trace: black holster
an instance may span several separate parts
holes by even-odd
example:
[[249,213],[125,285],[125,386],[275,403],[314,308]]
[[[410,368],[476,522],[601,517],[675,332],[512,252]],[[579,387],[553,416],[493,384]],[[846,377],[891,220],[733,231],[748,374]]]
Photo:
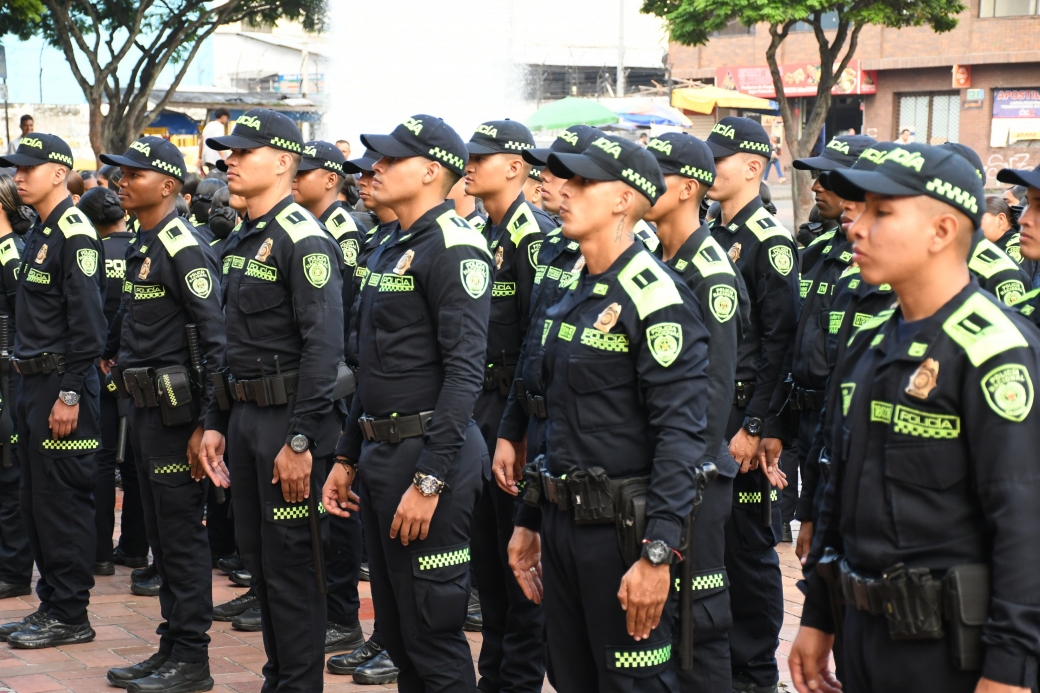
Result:
[[625,564],[630,566],[640,559],[647,525],[646,500],[650,477],[634,477],[619,481],[616,493],[617,502],[616,527],[619,546]]
[[172,366],[156,370],[156,388],[158,396],[158,403],[164,426],[178,426],[192,422],[198,414],[198,401],[193,397],[191,377],[187,368],[182,366]]
[[539,507],[542,501],[542,482],[541,477],[544,464],[544,455],[539,455],[533,461],[526,464],[523,470],[522,475],[524,486],[522,499],[525,504],[532,507]]
[[220,411],[229,411],[231,408],[231,399],[229,379],[229,370],[226,368],[221,368],[209,376],[213,385],[213,392],[216,403]]
[[752,397],[754,390],[754,383],[740,381],[736,381],[734,391],[734,404],[739,408],[743,409],[747,407]]
[[352,369],[344,362],[339,362],[337,369],[337,376],[332,396],[332,400],[338,400],[350,396],[356,391],[357,387],[355,375]]
[[568,475],[567,484],[570,495],[576,524],[581,525],[608,524],[615,521],[616,513],[611,481],[603,468],[593,467],[587,471],[580,470]]
[[890,639],[896,640],[941,639],[944,635],[942,620],[942,583],[932,578],[930,571],[926,568],[908,569],[902,562],[885,571],[881,580],[885,616],[888,623]]
[[990,595],[990,570],[987,564],[965,564],[950,569],[943,579],[945,603],[945,612],[948,630],[948,642],[954,665],[961,671],[979,671],[983,665],[982,627],[988,618]]
[[130,398],[134,400],[135,406],[139,408],[146,408],[155,407],[159,404],[154,383],[156,374],[153,368],[132,368],[122,370],[121,373],[125,388]]

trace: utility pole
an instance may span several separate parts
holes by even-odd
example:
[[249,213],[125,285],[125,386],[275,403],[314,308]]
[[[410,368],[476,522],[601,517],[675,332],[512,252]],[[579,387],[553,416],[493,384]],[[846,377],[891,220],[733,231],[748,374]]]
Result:
[[624,58],[624,32],[625,10],[625,0],[619,0],[619,30],[618,53],[618,60],[616,82],[617,87],[616,92],[617,97],[624,97],[626,92]]
[[3,80],[3,89],[4,111],[6,138],[6,148],[8,154],[14,153],[14,149],[11,145],[8,98],[9,99],[7,79],[6,60],[5,47],[0,44],[0,76]]

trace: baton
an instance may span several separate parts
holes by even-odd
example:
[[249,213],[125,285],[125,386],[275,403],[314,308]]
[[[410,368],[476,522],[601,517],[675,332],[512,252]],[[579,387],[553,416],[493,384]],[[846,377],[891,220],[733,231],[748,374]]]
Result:
[[314,564],[316,588],[320,596],[327,596],[328,588],[324,555],[318,513],[318,504],[316,495],[314,491],[312,479],[308,479],[311,490],[308,500],[308,510],[311,539],[312,556]]

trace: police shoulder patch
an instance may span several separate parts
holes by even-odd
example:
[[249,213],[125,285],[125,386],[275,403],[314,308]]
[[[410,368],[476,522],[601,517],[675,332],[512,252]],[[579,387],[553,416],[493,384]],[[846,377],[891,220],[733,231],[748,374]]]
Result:
[[1021,364],[1005,364],[990,371],[982,378],[981,386],[987,402],[991,409],[1001,417],[1016,423],[1024,421],[1030,412],[1033,401],[1033,387],[1028,370]]
[[531,242],[528,246],[527,252],[529,263],[530,261],[531,266],[537,269],[539,266],[538,257],[543,241],[539,239]]
[[1018,271],[1020,266],[1013,260],[999,247],[987,239],[983,238],[979,241],[969,259],[968,265],[970,271],[983,278],[989,278],[1001,271]]
[[320,226],[313,216],[297,203],[290,203],[274,219],[291,239],[293,243],[297,243],[305,238],[313,236],[321,236],[322,232]]
[[198,241],[179,217],[171,221],[157,236],[169,255],[173,257],[179,252],[185,248],[198,245]]
[[709,308],[712,314],[720,323],[724,323],[730,320],[736,312],[738,303],[738,295],[736,290],[730,286],[723,284],[712,286],[709,292]]
[[[712,236],[707,236],[691,260],[702,277],[706,277],[719,274],[735,275],[732,265],[721,245]],[[676,262],[676,269],[681,271]]]
[[357,240],[351,238],[340,240],[339,244],[344,257],[344,261],[346,266],[356,267],[359,250],[359,245]]
[[791,239],[791,234],[763,207],[759,207],[744,224],[757,237],[760,242],[775,236],[784,236]]
[[978,367],[993,356],[1017,347],[1027,347],[1028,343],[1024,337],[1008,316],[983,293],[979,292],[971,295],[943,322],[943,330],[950,338],[964,349],[973,366]]
[[1025,285],[1019,279],[1005,281],[997,285],[995,289],[995,293],[998,299],[1006,305],[1012,306],[1021,301],[1026,292]]
[[67,238],[77,235],[84,235],[98,238],[96,231],[81,211],[76,207],[69,207],[58,220],[57,224],[63,235]]
[[467,259],[460,262],[460,274],[463,287],[472,298],[477,299],[484,295],[488,287],[490,274],[488,264],[484,261],[476,259]]
[[795,265],[794,257],[791,248],[786,245],[776,245],[768,249],[768,259],[773,268],[782,275],[786,276],[791,272]]
[[18,250],[13,237],[8,237],[2,242],[0,242],[0,265],[6,265],[10,262],[18,262],[20,259]]
[[663,367],[668,367],[673,363],[681,352],[683,341],[683,332],[680,323],[666,322],[649,326],[646,331],[648,347],[652,356]]
[[517,208],[512,217],[507,224],[507,229],[510,234],[510,238],[515,246],[519,246],[520,242],[524,237],[533,233],[540,233],[540,229],[535,219],[534,214],[527,203],[523,202]]
[[98,265],[98,254],[96,250],[92,249],[79,249],[76,254],[77,264],[86,276],[92,276],[96,273]]
[[671,275],[658,265],[656,259],[647,252],[637,252],[623,269],[618,274],[619,283],[633,301],[640,319],[645,319],[647,315],[668,306],[682,303],[682,299]]
[[326,227],[334,238],[338,240],[345,234],[352,231],[358,231],[357,225],[349,214],[341,208],[337,207],[332,213],[327,220]]
[[315,253],[303,256],[303,267],[305,276],[309,283],[316,288],[322,288],[328,281],[331,275],[331,262],[329,256],[323,253]]
[[463,218],[453,210],[449,210],[436,219],[442,231],[444,242],[446,248],[463,245],[479,248],[491,259],[491,254],[488,248],[486,239]]
[[185,277],[186,284],[191,293],[202,299],[208,298],[212,291],[213,283],[209,270],[206,268],[198,268],[189,272]]

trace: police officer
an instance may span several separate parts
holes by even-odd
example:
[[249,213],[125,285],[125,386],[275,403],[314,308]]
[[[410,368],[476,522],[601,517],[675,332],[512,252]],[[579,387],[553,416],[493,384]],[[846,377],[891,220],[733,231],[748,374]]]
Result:
[[17,648],[39,648],[92,641],[95,635],[87,615],[96,537],[92,492],[97,474],[96,453],[99,448],[99,382],[95,365],[104,347],[103,276],[104,258],[100,238],[81,212],[73,206],[64,181],[73,164],[71,149],[59,137],[35,132],[21,139],[15,154],[0,158],[0,165],[17,167],[14,176],[24,203],[34,207],[40,217],[28,239],[22,258],[15,314],[16,331],[14,368],[21,376],[17,407],[18,453],[22,467],[22,508],[36,565],[41,574],[36,589],[41,602],[39,610],[19,622],[2,627],[9,644]]
[[212,246],[217,239],[210,228],[209,221],[214,195],[220,190],[226,187],[226,183],[220,179],[206,178],[198,183],[195,193],[191,197],[189,222],[207,244]]
[[32,226],[36,214],[22,204],[15,181],[3,174],[0,178],[0,315],[6,316],[6,332],[0,336],[4,340],[5,348],[0,360],[0,397],[2,401],[0,415],[0,448],[2,455],[0,459],[0,599],[27,595],[31,593],[32,553],[20,506],[19,491],[21,468],[17,456],[14,422],[17,385],[17,374],[11,370],[9,361],[14,333],[14,312],[17,288],[17,271],[26,233]]
[[541,194],[541,168],[532,166],[529,171],[527,179],[524,185],[524,196],[526,201],[533,206],[541,209],[542,205]]
[[[708,335],[692,292],[634,238],[633,226],[666,189],[655,157],[636,143],[603,134],[581,154],[550,154],[547,165],[554,175],[569,179],[562,188],[564,233],[581,243],[585,262],[571,288],[545,315],[542,354],[525,376],[543,381],[549,429],[544,460],[525,468],[525,479],[538,466],[541,486],[540,534],[518,525],[509,546],[510,564],[529,598],[539,601],[544,593],[549,664],[557,690],[641,691],[677,690],[672,629],[672,563],[677,559],[681,526],[691,510],[696,490],[695,464],[703,457],[707,385],[705,373]],[[622,489],[645,484],[645,515],[620,519],[632,503],[621,500]],[[520,511],[529,516],[540,512],[526,504]],[[529,481],[524,502],[534,500]],[[633,528],[619,537],[616,526]]]
[[732,667],[736,684],[758,693],[776,691],[778,672],[775,656],[784,611],[781,575],[775,545],[780,540],[781,519],[778,505],[772,507],[770,526],[763,526],[761,506],[765,492],[775,502],[778,491],[771,487],[784,482],[773,472],[764,484],[759,473],[746,473],[758,462],[757,453],[766,442],[779,442],[763,428],[772,411],[770,405],[786,352],[797,326],[798,288],[798,262],[792,237],[764,207],[759,196],[761,175],[769,157],[769,138],[760,124],[745,118],[725,117],[718,122],[706,142],[715,156],[716,178],[708,197],[721,203],[721,210],[710,231],[743,275],[751,301],[751,323],[738,352],[736,391],[726,432],[734,459],[743,466],[734,483],[734,507],[726,531],[726,567],[730,578],[734,623],[730,633]]
[[[285,115],[266,109],[253,109],[239,118],[230,136],[207,139],[207,147],[232,150],[227,160],[230,193],[244,196],[249,215],[223,252],[223,286],[227,340],[226,361],[231,402],[229,422],[216,392],[208,411],[201,455],[211,479],[223,486],[234,480],[234,517],[238,547],[260,603],[267,662],[264,667],[265,687],[273,692],[312,691],[321,689],[327,617],[326,600],[315,588],[315,569],[310,518],[323,513],[310,472],[332,454],[340,426],[333,405],[338,368],[343,356],[342,256],[338,246],[308,212],[291,200],[291,185],[302,155],[303,139],[296,125]],[[225,427],[230,455],[230,478],[222,459]]]
[[[1027,204],[1024,210],[1020,213],[1018,221],[1020,230],[1019,242],[1022,256],[1025,260],[1033,262],[1040,261],[1040,166],[1032,170],[1003,169],[997,173],[997,181],[1014,184],[1025,188],[1025,196],[1024,200]],[[1040,294],[1040,289],[1033,289],[1016,305],[1024,314],[1029,315],[1034,322],[1040,320],[1040,314],[1036,312],[1037,298]]]
[[175,204],[186,170],[182,154],[171,142],[158,137],[141,137],[122,155],[101,154],[102,162],[122,167],[119,198],[123,208],[136,216],[141,229],[126,253],[119,339],[114,379],[132,398],[127,418],[141,486],[145,525],[161,584],[159,592],[161,615],[159,651],[140,664],[108,670],[108,681],[135,691],[204,691],[213,687],[208,661],[208,631],[212,622],[211,558],[203,516],[208,485],[195,483],[205,475],[196,458],[204,429],[199,419],[212,395],[212,378],[223,357],[225,341],[216,262],[207,248],[206,239],[176,213]]
[[398,685],[402,691],[472,691],[476,685],[468,642],[462,632],[470,588],[470,526],[487,449],[471,416],[482,378],[491,294],[491,257],[483,237],[455,212],[453,202],[444,198],[464,172],[468,155],[462,139],[441,118],[416,114],[387,135],[362,135],[363,144],[383,157],[374,164],[373,198],[396,212],[399,226],[368,259],[368,279],[361,295],[359,322],[360,387],[353,400],[336,466],[324,487],[325,504],[339,515],[358,465],[361,469],[360,504],[368,551],[372,593],[382,638],[399,671]]
[[[344,341],[351,332],[351,311],[357,286],[355,278],[361,246],[361,239],[358,227],[345,205],[337,199],[341,181],[348,174],[344,172],[345,157],[338,147],[329,142],[311,141],[304,145],[303,158],[294,180],[292,189],[294,201],[315,216],[340,246],[344,261],[342,268],[343,279]],[[330,546],[325,559],[329,586],[327,597],[328,619],[325,648],[326,652],[354,650],[364,645],[365,641],[358,617],[360,602],[357,586],[360,569],[362,536],[359,516],[353,515],[348,518],[331,517],[329,522]]]
[[[484,232],[493,256],[492,293],[483,389],[477,400],[475,418],[489,450],[494,450],[506,401],[513,384],[517,360],[529,326],[530,300],[538,267],[538,256],[545,234],[556,227],[549,216],[528,202],[523,193],[530,165],[521,158],[522,151],[534,148],[534,139],[528,128],[518,121],[489,121],[480,125],[468,143],[469,160],[464,181],[466,193],[480,199],[489,217]],[[513,530],[514,499],[494,484],[488,467],[473,522],[474,567],[483,619],[481,654],[477,665],[481,678],[478,688],[489,693],[501,690],[540,691],[545,675],[542,636],[544,625],[540,606],[526,599],[508,567],[507,546]]]
[[692,562],[692,591],[694,628],[693,667],[680,673],[683,693],[731,693],[731,675],[727,632],[731,617],[724,553],[725,524],[731,512],[733,479],[740,469],[730,454],[724,436],[733,397],[738,343],[751,310],[743,279],[705,225],[698,225],[697,211],[704,196],[715,180],[714,156],[703,141],[683,133],[667,133],[650,140],[646,149],[656,158],[668,189],[646,213],[646,219],[656,224],[661,260],[680,276],[696,297],[710,337],[707,354],[709,363],[704,455],[697,463],[711,462],[718,469],[718,477],[703,490],[703,500],[692,525],[691,552],[685,559]]
[[[800,692],[838,690],[825,664],[836,626],[843,628],[844,691],[1024,691],[1035,687],[1040,593],[1034,576],[1040,566],[1035,549],[1035,530],[1040,518],[1035,500],[1040,471],[1034,451],[1040,443],[1032,382],[1040,372],[1040,337],[1026,320],[979,287],[966,262],[983,210],[984,190],[972,166],[948,149],[906,143],[888,153],[875,171],[835,171],[830,183],[844,199],[866,198],[866,209],[848,231],[864,282],[892,284],[900,304],[858,328],[837,374],[842,390],[830,438],[841,442],[825,492],[813,548],[805,572],[808,588],[800,629],[789,658],[793,679]],[[836,623],[821,573],[814,570],[827,548],[840,555],[840,581],[847,603],[842,624]]]

